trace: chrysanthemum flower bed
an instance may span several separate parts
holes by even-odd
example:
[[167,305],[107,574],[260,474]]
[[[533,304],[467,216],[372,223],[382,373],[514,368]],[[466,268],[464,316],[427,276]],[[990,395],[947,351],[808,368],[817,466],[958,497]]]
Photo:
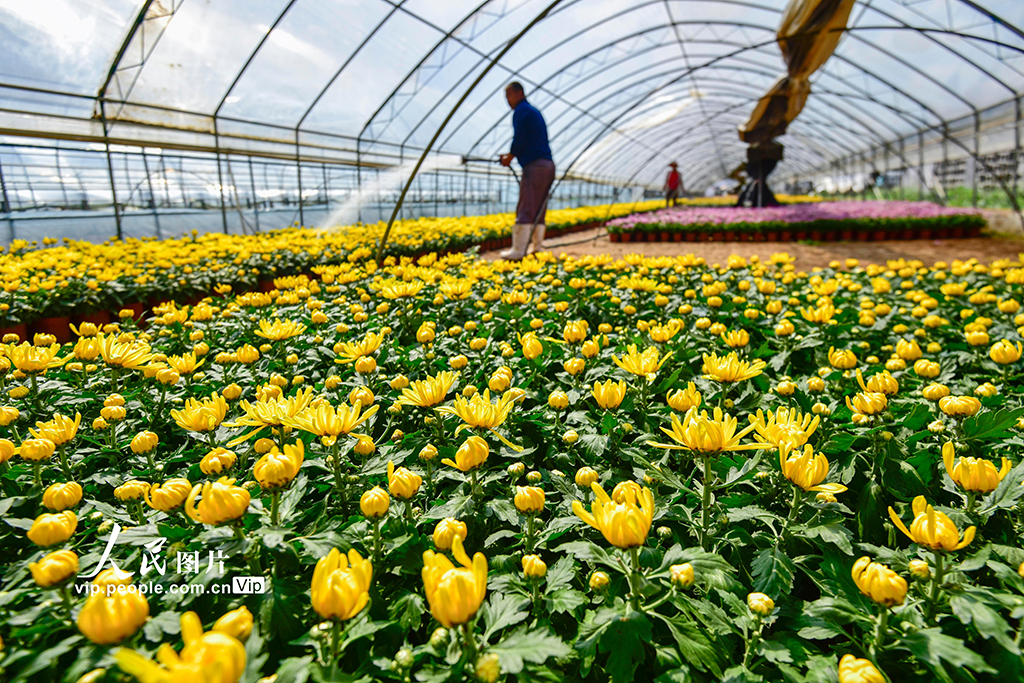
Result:
[[[215,285],[230,285],[236,290],[270,289],[274,277],[307,273],[315,266],[360,262],[374,256],[387,223],[377,223],[322,229],[289,229],[250,235],[194,234],[174,239],[130,239],[99,244],[69,240],[47,240],[43,248],[17,239],[0,257],[0,330],[17,332],[26,337],[25,329],[7,329],[42,319],[71,317],[102,324],[109,321],[109,315],[130,307],[136,315],[165,299],[191,304],[214,292]],[[511,213],[479,216],[432,218],[396,221],[385,252],[393,257],[464,251],[476,244],[494,248],[507,243],[514,217]],[[647,201],[548,211],[547,218],[552,236],[602,222],[610,218],[658,208],[663,202]],[[43,330],[62,336],[67,330],[67,319]]]
[[380,270],[354,262],[317,268],[315,275],[278,278],[274,291],[237,294],[225,286],[193,307],[167,304],[148,313],[144,330],[130,317],[100,329],[86,323],[73,344],[6,339],[0,357],[5,405],[0,407],[1,679],[7,681],[273,681],[384,680],[749,681],[1017,680],[1023,675],[1019,636],[1024,616],[1024,551],[1020,547],[1022,480],[1020,262],[859,266],[855,261],[798,273],[785,255],[709,265],[698,258],[538,258],[493,264],[454,254],[399,262]]
[[957,207],[943,207],[927,202],[893,201],[836,201],[761,208],[727,207],[699,208],[669,208],[649,213],[632,215],[608,221],[612,241],[787,241],[811,239],[815,241],[917,239],[977,237],[986,223],[984,217],[974,210]]

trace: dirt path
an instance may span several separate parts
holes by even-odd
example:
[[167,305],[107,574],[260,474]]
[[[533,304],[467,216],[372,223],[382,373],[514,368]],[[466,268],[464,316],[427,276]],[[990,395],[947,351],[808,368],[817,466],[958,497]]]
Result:
[[[546,249],[557,255],[563,253],[576,257],[605,254],[620,257],[632,253],[639,253],[649,256],[675,256],[692,253],[705,258],[708,263],[724,263],[733,253],[747,258],[755,254],[764,259],[777,252],[787,252],[796,259],[795,265],[801,269],[827,265],[832,260],[851,258],[859,259],[863,265],[901,258],[918,259],[929,265],[937,261],[974,258],[986,263],[1002,258],[1017,260],[1018,253],[1024,253],[1024,239],[1019,226],[1000,214],[997,220],[990,220],[990,227],[999,230],[1013,230],[1016,234],[997,233],[993,236],[973,239],[888,241],[876,242],[780,243],[719,242],[707,243],[612,243],[602,228],[545,241]],[[492,260],[498,258],[498,251],[483,253],[484,257]]]

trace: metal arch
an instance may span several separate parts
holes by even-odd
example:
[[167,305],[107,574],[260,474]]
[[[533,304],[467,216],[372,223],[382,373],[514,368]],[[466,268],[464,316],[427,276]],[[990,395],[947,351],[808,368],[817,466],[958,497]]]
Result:
[[[664,6],[674,33],[681,53],[684,59],[684,65],[686,69],[690,68],[690,60],[685,46],[676,23],[668,0],[664,0]],[[715,149],[718,156],[722,174],[727,175],[725,168],[725,164],[721,154],[717,139],[715,141]],[[709,121],[704,107],[703,98],[698,98],[698,103],[703,114],[704,114],[705,122]],[[696,83],[696,79],[691,75],[691,82]],[[710,122],[708,125],[710,131]]]
[[[757,89],[758,94],[757,97],[746,97],[746,93],[742,93],[745,103],[749,103],[760,99],[762,91],[757,86],[728,81],[728,85],[734,86],[737,88],[748,88]],[[665,73],[660,73],[655,75],[647,77],[643,81],[635,82],[630,87],[640,84],[648,80],[662,76]],[[708,82],[711,82],[723,92],[731,92],[721,87],[718,82],[708,79]],[[816,114],[823,114],[814,107],[809,106],[807,110]],[[847,129],[839,124],[834,124],[845,130],[859,136],[859,134],[854,131]],[[870,135],[874,133],[869,127],[862,123],[861,124]],[[747,71],[748,69],[741,67],[733,67],[737,71]],[[899,134],[895,129],[890,129],[893,134]],[[567,125],[560,133],[570,128]],[[835,93],[839,96],[847,96],[841,93]],[[737,95],[737,92],[733,91],[729,94]],[[880,140],[881,136],[874,136]],[[707,92],[716,92],[714,89]],[[831,93],[831,91],[822,91]]]
[[[859,70],[887,87],[892,91],[900,94],[916,104],[924,110],[930,113],[938,122],[945,122],[944,118],[928,105],[893,84],[872,71],[836,53],[832,59],[837,59]],[[673,85],[686,78],[693,71],[706,68],[730,58],[735,55],[770,44],[775,42],[774,35],[771,40],[745,47],[732,53],[727,53],[686,71],[679,77],[670,81],[663,86],[656,89],[640,100],[637,104],[645,100],[658,91],[669,85]],[[746,24],[742,22],[729,22],[728,25],[734,25],[746,28],[759,28],[758,26]],[[708,22],[693,22],[702,25]],[[613,122],[617,124],[620,119],[616,118]],[[626,111],[632,110],[635,106]],[[689,22],[680,22],[684,24]]]
[[398,93],[401,89],[423,66],[429,59],[444,43],[453,38],[453,34],[469,21],[481,10],[494,0],[485,0],[468,14],[450,31],[445,33],[444,37],[439,40],[410,71],[400,82],[367,120],[356,139],[361,138],[373,121],[384,109],[387,105]]
[[[613,20],[628,12],[631,12],[643,7],[662,1],[660,0],[649,0],[626,10],[613,14],[593,24],[560,42],[534,59],[525,64],[524,68],[530,65],[547,54],[547,53],[560,47],[600,25]],[[554,78],[559,76],[574,65],[620,42],[651,32],[664,30],[667,25],[661,25],[639,31],[607,43],[599,48],[588,53],[567,64],[560,70],[552,74],[542,83],[546,83]],[[734,4],[742,6],[754,8],[765,11],[772,11],[778,13],[778,9],[739,0],[713,0],[722,4]],[[900,24],[900,26],[892,27],[885,27],[893,30],[912,29],[917,30],[916,27],[909,26],[906,22],[884,11],[873,7],[872,9]],[[979,69],[986,75],[1012,91],[1008,85],[992,74],[978,66],[969,60],[964,60]],[[689,23],[712,25],[729,25],[729,22],[703,20]],[[770,31],[774,34],[776,29],[753,24],[749,24],[748,28]],[[935,41],[948,51],[963,59],[955,50],[941,43],[941,41]],[[892,84],[886,83],[887,86],[901,94],[906,95],[902,90],[893,86]],[[456,126],[443,144],[447,143],[460,127]],[[864,40],[853,34],[850,35],[858,40]],[[493,127],[485,133],[484,137],[492,131]],[[698,0],[681,0],[684,1],[700,1]],[[973,38],[970,34],[964,34]],[[877,47],[871,43],[871,47]],[[954,92],[955,97],[960,98]],[[855,67],[859,66],[854,64]]]
[[[669,144],[663,142],[664,138],[673,136],[679,131],[680,125],[656,129],[658,137],[651,143],[662,150],[666,150],[685,136],[688,145],[694,140],[688,135],[708,122],[702,121],[694,123],[691,116],[685,122],[677,120],[669,123],[674,124],[678,123],[685,127],[684,133],[673,138]],[[841,144],[843,151],[851,154],[862,145],[865,139],[871,139],[870,134],[843,127],[843,131],[850,134],[853,139]],[[618,159],[624,155],[623,148],[627,143],[616,143],[615,147],[603,150],[600,155],[587,161],[596,166],[604,160]],[[720,119],[730,111],[745,107],[757,98],[743,96],[743,101],[734,104],[716,113],[715,119]],[[830,122],[823,122],[816,120],[806,120],[803,124],[816,130],[823,129],[833,133],[837,127]],[[789,133],[795,137],[816,138],[820,137],[803,131],[795,130]],[[653,161],[654,155],[639,163],[641,167],[647,166]],[[817,150],[825,159],[829,156],[821,150]],[[828,139],[837,144],[834,136]],[[680,157],[678,153],[668,156]],[[629,171],[631,164],[623,169]],[[736,120],[730,117],[730,123]],[[716,132],[721,135],[721,131]]]
[[549,5],[520,31],[512,40],[508,41],[506,45],[483,71],[455,105],[445,120],[438,129],[428,145],[424,149],[416,165],[411,171],[409,179],[405,184],[379,243],[376,259],[378,266],[382,265],[384,249],[392,226],[401,209],[404,199],[425,159],[440,136],[444,128],[455,114],[459,107],[489,72],[511,48],[537,24],[544,20],[548,15],[563,0],[554,0]]
[[[644,83],[651,80],[662,77],[665,74],[656,74],[635,82],[611,95],[612,98],[619,94]],[[916,121],[904,119],[908,124],[915,125],[920,125],[920,121]],[[850,98],[850,96],[845,94],[838,93],[835,95],[845,98]],[[570,124],[563,129],[560,133],[571,128],[573,124]],[[899,135],[896,130],[886,126],[894,134]],[[866,129],[870,131],[870,127],[863,123],[860,124]],[[678,85],[678,82],[683,79],[678,79],[671,85]],[[896,111],[897,115],[902,117],[899,111]],[[882,103],[877,103],[881,106],[886,106]],[[698,67],[697,70],[698,70],[705,67]],[[818,111],[815,109],[811,109],[811,111]],[[663,89],[668,88],[667,84]],[[722,68],[730,68],[728,67],[719,67]],[[842,82],[840,78],[838,82]],[[623,114],[624,116],[628,111]]]
[[[919,106],[922,110],[926,111],[940,122],[945,123],[945,119],[927,105],[894,85],[886,79],[840,55],[834,55],[834,58],[838,58],[842,61],[852,66],[867,75],[872,77],[880,83],[886,86],[892,91],[902,95]],[[618,123],[624,115],[636,107],[639,103],[644,101],[657,92],[686,78],[689,72],[681,76],[657,88],[649,93],[624,112],[614,119],[614,123]],[[697,68],[703,69],[730,58],[736,54],[759,47],[767,42],[760,45],[756,44],[734,52],[723,55],[703,64]],[[599,134],[598,139],[607,132],[607,128]],[[900,110],[896,113],[902,118],[906,119]],[[845,82],[837,77],[832,76],[841,82]],[[596,143],[595,139],[588,147]],[[573,164],[571,164],[568,170],[571,170]],[[897,27],[887,27],[892,29]],[[907,123],[912,123],[908,119]]]
[[[426,122],[429,117],[471,74],[479,65],[485,63],[500,46],[488,53],[483,52],[471,44],[454,35],[454,32],[447,32],[416,14],[404,8],[400,7],[406,13],[427,25],[445,34],[444,38],[417,64],[368,120],[357,139],[357,143],[376,117],[399,91],[404,84],[421,68],[423,63],[442,45],[449,39],[458,43],[468,50],[478,55],[480,59],[474,67],[464,75],[440,98],[429,109],[419,121],[410,130],[399,146],[405,147],[415,131]],[[580,110],[583,114],[589,114],[586,110],[556,93],[545,91],[555,99],[564,102],[572,109]],[[488,3],[484,3],[467,16],[456,27],[455,31],[476,15],[479,10]],[[496,65],[510,74],[517,74],[512,69],[500,63]],[[531,80],[521,76],[519,77],[533,87],[534,83]],[[444,148],[450,136],[441,143],[440,147]],[[584,0],[573,0],[570,6]],[[383,0],[392,4],[394,0]],[[454,130],[461,128],[460,123]],[[559,9],[555,13],[563,11]]]
[[[613,124],[618,122],[621,118],[659,91],[684,79],[689,74],[685,73],[666,83],[655,88],[638,100],[631,106],[613,119]],[[706,68],[718,62],[723,61],[737,54],[754,49],[759,45],[752,45],[721,56],[702,65],[698,68]],[[567,168],[563,178],[570,172],[581,156],[607,132],[607,128],[600,132],[580,153]],[[928,107],[919,102],[914,98],[908,96],[909,99],[934,115],[942,122],[942,117],[938,116]],[[854,64],[868,75],[874,75],[869,71]],[[891,88],[898,93],[902,91],[898,88]],[[878,78],[883,84],[887,84],[884,79]]]
[[289,0],[288,3],[252,51],[247,59],[236,75],[234,79],[225,92],[214,111],[213,116],[215,120],[218,116],[221,109],[224,105],[227,99],[269,37],[290,10],[297,0]]
[[1003,26],[1023,39],[1024,39],[1024,30],[1006,21],[989,10],[979,5],[972,0],[957,0],[961,3],[990,18],[993,22]]

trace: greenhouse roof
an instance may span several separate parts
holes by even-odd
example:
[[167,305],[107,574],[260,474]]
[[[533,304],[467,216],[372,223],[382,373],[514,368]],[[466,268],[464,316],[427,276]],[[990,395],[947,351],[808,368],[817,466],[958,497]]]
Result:
[[[736,134],[758,99],[785,69],[775,37],[785,0],[472,0],[146,0],[0,0],[0,31],[6,52],[0,66],[0,134],[190,149],[347,164],[389,165],[418,155],[472,83],[496,55],[547,9],[551,11],[506,52],[459,108],[439,138],[436,151],[487,159],[507,149],[511,135],[509,111],[501,92],[508,81],[519,79],[548,122],[557,167],[576,176],[622,183],[659,185],[668,161],[680,162],[687,188],[700,189],[726,176],[743,160],[745,147]],[[1024,90],[1024,3],[1019,0],[868,0],[856,4],[845,35],[832,58],[812,78],[812,94],[805,109],[781,140],[788,150],[781,170],[789,174],[812,169],[922,131],[938,131],[1018,97]]]

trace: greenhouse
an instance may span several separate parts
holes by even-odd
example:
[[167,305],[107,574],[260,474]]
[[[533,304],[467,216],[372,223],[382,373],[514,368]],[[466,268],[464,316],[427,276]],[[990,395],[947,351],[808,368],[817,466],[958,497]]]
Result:
[[0,0],[0,554],[0,681],[18,683],[707,682],[863,683],[1024,681],[1024,2],[1007,0]]

